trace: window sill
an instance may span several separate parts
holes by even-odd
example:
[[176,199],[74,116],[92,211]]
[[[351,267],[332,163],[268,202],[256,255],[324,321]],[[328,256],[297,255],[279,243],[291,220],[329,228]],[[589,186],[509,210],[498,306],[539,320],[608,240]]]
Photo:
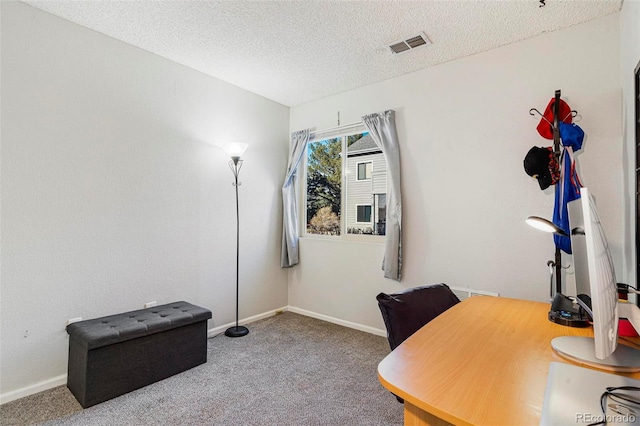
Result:
[[305,234],[300,237],[301,239],[316,240],[328,241],[337,242],[350,242],[371,243],[384,244],[385,240],[385,236],[373,235],[352,234],[348,234],[339,236],[319,235],[311,234]]

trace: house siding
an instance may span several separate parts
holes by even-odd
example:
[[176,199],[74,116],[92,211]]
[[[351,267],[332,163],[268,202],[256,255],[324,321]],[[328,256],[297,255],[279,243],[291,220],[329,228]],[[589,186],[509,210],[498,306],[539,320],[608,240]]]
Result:
[[[365,228],[373,227],[373,222],[368,223],[357,223],[357,205],[372,205],[373,201],[373,194],[386,193],[386,162],[382,153],[374,153],[372,154],[347,157],[347,168],[346,181],[347,185],[346,210],[346,223],[347,229],[352,227]],[[363,162],[373,162],[371,179],[357,181],[357,164]]]

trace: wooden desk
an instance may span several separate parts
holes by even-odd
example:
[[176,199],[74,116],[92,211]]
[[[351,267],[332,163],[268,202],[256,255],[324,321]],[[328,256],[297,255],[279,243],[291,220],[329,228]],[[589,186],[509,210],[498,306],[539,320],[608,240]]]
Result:
[[[554,337],[566,335],[593,336],[592,328],[571,328],[552,323],[546,319],[550,304],[497,297],[477,296],[465,300],[434,319],[400,345],[378,364],[378,377],[384,387],[405,400],[405,425],[445,424],[468,425],[538,425],[540,421],[549,365],[553,361],[567,362],[552,351],[550,342]],[[640,373],[634,373],[627,376],[640,379]]]

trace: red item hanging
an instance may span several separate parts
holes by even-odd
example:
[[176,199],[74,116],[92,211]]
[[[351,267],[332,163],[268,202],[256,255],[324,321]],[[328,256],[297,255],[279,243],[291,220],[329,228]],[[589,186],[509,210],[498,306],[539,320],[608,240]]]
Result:
[[[537,130],[542,137],[548,139],[553,139],[554,108],[555,98],[552,98],[548,104],[540,121],[537,127]],[[564,100],[560,99],[559,102],[559,113],[558,122],[562,121],[567,124],[572,123],[572,112],[569,106]]]

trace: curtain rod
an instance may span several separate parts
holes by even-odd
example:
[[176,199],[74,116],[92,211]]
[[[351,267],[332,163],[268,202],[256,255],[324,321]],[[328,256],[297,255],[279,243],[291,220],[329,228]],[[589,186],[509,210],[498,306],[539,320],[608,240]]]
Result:
[[320,130],[321,131],[312,131],[311,130],[310,135],[317,136],[315,135],[331,132],[337,131],[353,127],[364,125],[365,124],[361,121],[360,121],[348,124],[334,127]]

